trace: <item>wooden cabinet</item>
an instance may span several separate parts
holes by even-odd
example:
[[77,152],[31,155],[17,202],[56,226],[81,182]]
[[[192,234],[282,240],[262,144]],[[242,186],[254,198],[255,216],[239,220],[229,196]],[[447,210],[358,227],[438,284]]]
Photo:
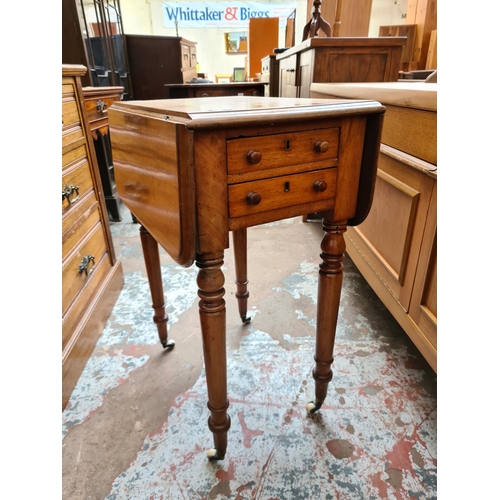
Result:
[[168,98],[172,99],[179,98],[213,97],[226,96],[264,96],[264,90],[265,84],[257,82],[233,82],[229,83],[204,83],[182,84],[176,84],[166,85]]
[[126,35],[128,59],[131,75],[133,95],[135,100],[143,100],[167,98],[167,92],[164,84],[179,84],[188,82],[193,78],[197,78],[196,66],[197,62],[196,43],[180,37],[176,37],[145,35]]
[[[310,97],[310,87],[313,82],[385,82],[398,80],[402,51],[406,41],[405,37],[344,38],[322,37],[310,38],[276,56],[280,66],[280,96],[293,97]],[[292,94],[295,86],[296,94]]]
[[83,87],[83,93],[86,112],[89,122],[91,134],[94,144],[97,160],[106,206],[110,220],[115,221],[121,221],[119,206],[119,199],[114,178],[113,164],[109,133],[108,115],[107,112],[113,102],[121,100],[123,93],[123,87]]
[[95,345],[123,285],[123,274],[121,262],[116,258],[112,241],[89,123],[87,118],[80,78],[88,71],[83,65],[62,65],[62,408],[66,406],[72,391]]
[[261,69],[261,81],[267,84],[265,88],[265,93],[263,94],[267,97],[279,97],[279,64],[274,53],[265,57],[261,61],[262,64]]
[[377,180],[371,210],[365,221],[358,226],[348,228],[346,235],[346,251],[365,278],[435,371],[437,371],[437,149],[437,84],[425,83],[394,82],[373,84],[312,84],[311,91],[313,97],[336,97],[358,99],[376,99],[386,107],[379,160]]

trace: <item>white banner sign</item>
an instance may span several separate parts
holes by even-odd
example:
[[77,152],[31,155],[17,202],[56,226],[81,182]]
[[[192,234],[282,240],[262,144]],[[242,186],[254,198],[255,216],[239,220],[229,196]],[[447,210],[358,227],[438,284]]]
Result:
[[280,17],[279,26],[285,27],[287,18],[296,7],[296,3],[244,2],[166,2],[162,4],[164,27],[175,27],[177,22],[178,28],[248,28],[250,17],[263,18]]

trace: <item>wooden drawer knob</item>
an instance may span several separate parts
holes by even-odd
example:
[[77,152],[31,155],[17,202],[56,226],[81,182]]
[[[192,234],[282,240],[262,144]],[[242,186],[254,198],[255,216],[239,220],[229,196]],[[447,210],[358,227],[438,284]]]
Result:
[[324,192],[327,188],[327,184],[325,181],[319,180],[314,182],[314,190],[318,192]]
[[317,141],[314,148],[315,148],[315,151],[322,153],[326,152],[329,148],[329,143],[326,141]]
[[258,205],[261,201],[261,195],[255,192],[249,192],[247,195],[246,199],[248,204],[253,205]]
[[261,161],[262,157],[262,154],[258,151],[252,150],[247,153],[247,161],[252,164],[257,164]]

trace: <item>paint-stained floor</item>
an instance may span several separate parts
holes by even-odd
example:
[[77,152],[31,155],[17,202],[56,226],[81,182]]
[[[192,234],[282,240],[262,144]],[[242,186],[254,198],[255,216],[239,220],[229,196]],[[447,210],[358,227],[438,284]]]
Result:
[[209,416],[197,304],[196,267],[178,268],[164,251],[161,256],[169,325],[169,337],[177,342],[173,351],[164,350],[158,341],[140,243],[139,226],[133,223],[129,212],[122,207],[123,222],[110,223],[116,251],[123,264],[125,284],[100,339],[62,415],[63,500],[188,500],[195,499],[318,500],[437,499],[436,412],[436,376],[347,256],[344,262],[344,281],[334,355],[333,377],[326,400],[318,414],[308,415],[304,407],[314,397],[313,362],[315,335],[317,277],[322,229],[318,222],[304,224],[300,217],[248,229],[249,305],[252,321],[242,326],[236,305],[232,248],[225,254],[229,412],[231,419],[226,457],[220,462],[208,462],[205,452],[214,445],[206,422]]

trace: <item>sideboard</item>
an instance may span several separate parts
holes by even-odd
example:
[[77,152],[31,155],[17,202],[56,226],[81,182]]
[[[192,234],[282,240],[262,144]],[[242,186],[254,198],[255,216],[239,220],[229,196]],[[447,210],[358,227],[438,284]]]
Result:
[[386,83],[312,84],[311,92],[314,97],[329,98],[373,99],[382,103],[386,109],[378,166],[377,178],[371,212],[363,223],[358,226],[348,228],[346,234],[346,252],[375,292],[417,347],[433,369],[437,372],[437,83],[411,82],[390,82]]
[[264,96],[265,83],[255,82],[232,82],[228,83],[196,83],[174,84],[165,84],[166,94],[170,99],[183,98],[208,97],[231,96]]
[[280,97],[297,97],[306,98],[310,96],[310,87],[313,82],[382,82],[397,81],[399,73],[403,48],[406,42],[406,37],[313,37],[275,56],[279,63]]

